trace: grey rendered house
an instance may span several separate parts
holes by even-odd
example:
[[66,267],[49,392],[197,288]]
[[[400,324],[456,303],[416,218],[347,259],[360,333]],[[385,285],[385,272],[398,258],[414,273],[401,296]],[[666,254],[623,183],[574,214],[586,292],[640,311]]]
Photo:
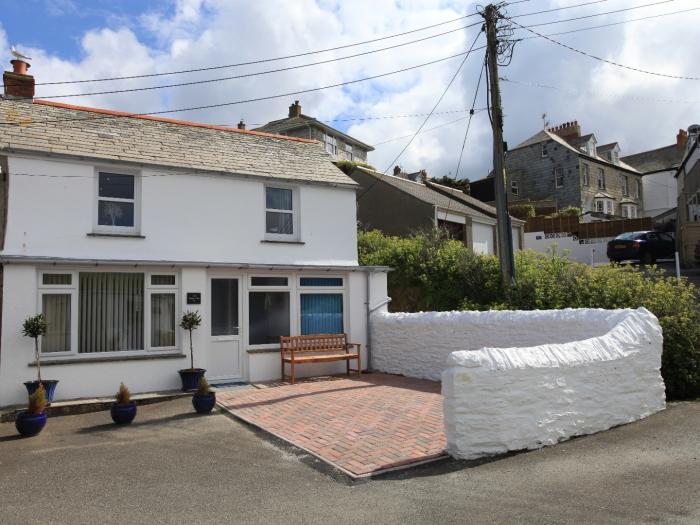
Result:
[[289,108],[288,118],[273,121],[253,130],[307,139],[316,140],[322,143],[326,151],[336,160],[347,160],[355,162],[367,162],[367,153],[374,150],[374,148],[312,117],[302,114],[302,108],[297,99]]
[[[408,174],[395,170],[395,175],[388,175],[362,167],[357,167],[349,176],[360,185],[357,195],[358,219],[362,228],[379,230],[389,235],[407,236],[422,230],[438,228],[448,231],[452,238],[460,240],[476,253],[487,254],[496,254],[496,209],[454,188],[431,182],[424,171]],[[511,217],[514,247],[519,250],[522,246],[524,222]]]
[[700,126],[694,125],[688,128],[688,139],[684,153],[684,157],[675,175],[678,190],[677,203],[677,245],[682,264],[686,266],[700,266],[700,132]]
[[569,206],[581,208],[583,215],[590,220],[604,220],[616,218],[636,218],[642,216],[643,206],[642,173],[620,159],[620,148],[618,142],[599,146],[593,133],[582,135],[578,122],[569,122],[557,127],[539,132],[506,153],[507,186],[510,202],[521,200],[530,201],[555,200],[559,209]]

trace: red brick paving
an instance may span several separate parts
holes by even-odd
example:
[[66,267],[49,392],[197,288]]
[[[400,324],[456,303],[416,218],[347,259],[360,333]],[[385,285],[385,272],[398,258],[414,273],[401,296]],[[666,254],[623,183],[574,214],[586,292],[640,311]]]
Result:
[[311,452],[357,476],[435,458],[443,455],[446,443],[443,429],[442,402],[440,383],[384,374],[373,373],[359,377],[332,377],[300,382],[294,385],[282,383],[260,384],[257,388],[217,393],[217,402],[238,417]]

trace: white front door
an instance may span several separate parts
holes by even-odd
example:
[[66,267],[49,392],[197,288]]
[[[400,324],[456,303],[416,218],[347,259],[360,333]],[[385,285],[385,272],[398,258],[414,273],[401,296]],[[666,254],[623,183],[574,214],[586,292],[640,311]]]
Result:
[[243,374],[241,354],[241,280],[236,276],[217,275],[209,277],[209,331],[210,329],[207,362],[207,376],[210,380],[217,381],[236,379],[241,378]]

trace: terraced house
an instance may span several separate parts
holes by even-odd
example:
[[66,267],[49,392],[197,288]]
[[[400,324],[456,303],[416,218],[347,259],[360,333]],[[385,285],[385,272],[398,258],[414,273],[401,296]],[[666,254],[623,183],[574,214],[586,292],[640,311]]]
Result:
[[506,153],[507,186],[511,202],[522,200],[537,201],[555,201],[559,210],[568,206],[580,208],[584,217],[590,220],[604,220],[616,218],[635,218],[643,216],[642,174],[620,159],[620,147],[617,142],[599,146],[593,133],[582,135],[579,122],[569,122],[554,128],[542,130]]
[[[49,329],[41,341],[42,377],[59,380],[56,399],[110,395],[123,380],[135,392],[177,389],[181,383],[176,370],[189,367],[188,345],[178,325],[183,310],[198,310],[204,322],[194,333],[194,366],[205,368],[211,382],[252,381],[280,378],[279,337],[285,335],[340,332],[367,346],[369,310],[386,304],[386,269],[358,267],[356,236],[356,183],[333,165],[331,156],[314,140],[33,100],[34,80],[23,61],[14,60],[15,71],[5,73],[5,95],[0,101],[0,112],[6,125],[0,127],[1,206],[2,330],[0,345],[0,406],[24,402],[27,395],[22,382],[36,377],[32,340],[21,335],[21,324],[27,316],[43,312]],[[301,371],[310,374],[345,370],[341,363],[310,364]]]

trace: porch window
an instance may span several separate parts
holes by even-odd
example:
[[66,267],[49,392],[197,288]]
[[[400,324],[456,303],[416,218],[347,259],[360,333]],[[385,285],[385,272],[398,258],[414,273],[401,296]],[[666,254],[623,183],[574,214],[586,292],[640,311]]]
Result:
[[51,293],[47,292],[42,294],[42,310],[47,326],[47,331],[41,340],[41,352],[46,353],[63,352],[67,352],[71,351],[71,303],[72,297],[70,293]]
[[293,238],[295,234],[295,219],[294,192],[291,188],[270,187],[266,187],[266,237],[274,239],[286,239]]
[[254,291],[249,293],[249,345],[278,344],[280,336],[290,336],[290,293],[286,291]]
[[79,325],[78,352],[82,353],[139,350],[144,349],[144,273],[113,273],[79,272]]
[[338,333],[343,333],[343,294],[313,294],[301,293],[300,299],[301,334]]
[[232,278],[216,278],[211,280],[211,336],[227,336],[239,334],[238,288],[238,279]]
[[98,172],[97,197],[96,230],[112,232],[135,232],[137,228],[137,217],[138,213],[137,204],[137,187],[135,175],[102,172]]
[[300,286],[305,287],[343,287],[343,277],[300,277]]

